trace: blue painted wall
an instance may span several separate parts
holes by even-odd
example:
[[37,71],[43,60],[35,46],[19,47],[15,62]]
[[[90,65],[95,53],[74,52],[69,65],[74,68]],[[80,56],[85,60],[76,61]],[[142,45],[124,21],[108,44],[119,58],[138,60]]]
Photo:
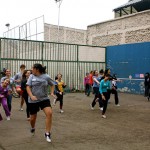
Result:
[[[124,92],[134,93],[139,94],[143,94],[144,92],[144,78],[142,78],[142,74],[145,74],[146,72],[150,72],[150,42],[143,42],[145,43],[128,44],[124,45],[112,46],[107,47],[106,56],[107,69],[108,67],[109,69],[110,67],[112,75],[113,73],[117,74],[117,77],[122,79],[122,82],[118,83],[118,90]],[[132,75],[132,78],[129,78],[129,76],[131,77]]]

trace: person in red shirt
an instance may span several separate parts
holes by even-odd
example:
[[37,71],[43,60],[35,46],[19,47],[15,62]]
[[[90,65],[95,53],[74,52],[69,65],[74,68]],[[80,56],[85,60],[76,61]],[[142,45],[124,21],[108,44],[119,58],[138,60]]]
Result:
[[[93,71],[91,71],[89,75],[89,79],[90,91],[91,91],[93,84]],[[92,91],[93,91],[93,90],[92,89]],[[90,95],[90,94],[89,93],[89,95]]]
[[89,83],[92,87],[93,83],[93,71],[91,71],[89,75]]

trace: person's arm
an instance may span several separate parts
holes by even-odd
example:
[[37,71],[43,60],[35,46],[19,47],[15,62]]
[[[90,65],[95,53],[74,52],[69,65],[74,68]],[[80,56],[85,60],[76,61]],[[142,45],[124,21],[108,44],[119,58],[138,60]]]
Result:
[[38,99],[37,98],[37,97],[32,94],[31,89],[29,85],[27,85],[26,88],[28,94],[32,101],[33,99],[33,101]]
[[94,77],[93,76],[93,81],[94,81],[98,84],[100,84],[100,82]]
[[51,85],[51,94],[50,95],[55,98],[56,98],[54,93],[55,87],[55,85]]

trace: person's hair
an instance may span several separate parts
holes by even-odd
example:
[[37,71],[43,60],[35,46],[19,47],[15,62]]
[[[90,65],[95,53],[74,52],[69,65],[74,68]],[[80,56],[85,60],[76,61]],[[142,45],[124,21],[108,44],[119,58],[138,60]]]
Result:
[[22,75],[22,79],[25,79],[26,77],[26,73],[31,70],[24,70],[23,74]]
[[8,78],[4,78],[3,82],[4,81],[8,79],[9,81],[9,85],[10,83],[10,79]]
[[58,75],[61,75],[62,78],[62,74],[60,73],[58,73],[57,76],[58,78]]
[[33,65],[33,68],[37,69],[37,71],[38,69],[40,73],[44,73],[45,75],[46,71],[46,66],[41,66],[43,65],[37,63]]
[[116,74],[113,74],[112,78],[116,80],[117,80],[117,78]]
[[96,72],[99,72],[96,70],[94,70],[93,74],[95,77]]
[[109,68],[105,70],[105,75],[109,73],[108,72],[110,69]]
[[105,73],[104,72],[104,70],[102,69],[98,72],[101,74]]
[[105,74],[105,77],[110,77],[110,74]]
[[90,74],[88,73],[86,73],[86,76]]
[[23,63],[22,65],[21,63],[20,68],[25,68],[26,67]]

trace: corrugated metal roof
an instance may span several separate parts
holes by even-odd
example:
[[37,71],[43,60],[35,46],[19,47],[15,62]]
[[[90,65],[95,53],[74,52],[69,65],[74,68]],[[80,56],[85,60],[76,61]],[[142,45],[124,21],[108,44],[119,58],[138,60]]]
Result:
[[[120,7],[115,8],[114,11],[119,9],[122,8],[127,7],[140,2],[145,1],[145,0],[133,0],[129,1],[129,2],[125,4],[120,6]],[[146,0],[146,1],[150,1],[148,0]]]

